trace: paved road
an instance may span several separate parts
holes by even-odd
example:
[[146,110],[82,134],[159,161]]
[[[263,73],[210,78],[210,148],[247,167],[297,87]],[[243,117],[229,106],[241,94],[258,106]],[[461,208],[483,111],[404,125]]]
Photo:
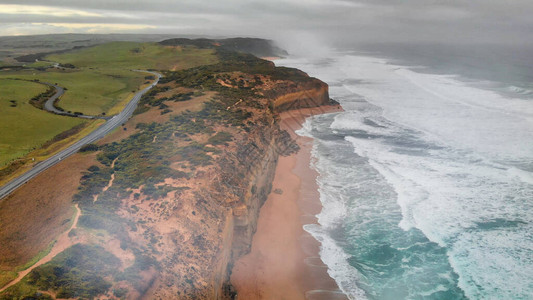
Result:
[[64,88],[54,84],[43,82],[39,82],[41,83],[50,86],[54,87],[56,89],[56,93],[45,102],[44,107],[45,110],[58,114],[62,114],[66,113],[66,112],[56,109],[53,104],[56,100],[57,99],[64,94]]
[[30,170],[0,188],[0,199],[4,198],[16,189],[43,171],[47,169],[73,154],[77,152],[83,146],[94,142],[102,138],[107,134],[127,121],[132,115],[141,97],[153,87],[157,84],[161,76],[159,73],[139,70],[135,70],[135,71],[151,73],[157,77],[156,81],[141,91],[137,92],[122,112],[108,120],[102,125],[92,132],[72,145],[44,161],[40,162]]
[[59,86],[55,84],[44,82],[37,82],[39,83],[53,87],[56,89],[56,93],[46,101],[44,105],[44,109],[55,114],[64,115],[66,116],[77,117],[88,119],[109,119],[108,117],[104,117],[85,115],[79,115],[59,110],[54,106],[54,102],[61,96],[64,94],[64,88]]

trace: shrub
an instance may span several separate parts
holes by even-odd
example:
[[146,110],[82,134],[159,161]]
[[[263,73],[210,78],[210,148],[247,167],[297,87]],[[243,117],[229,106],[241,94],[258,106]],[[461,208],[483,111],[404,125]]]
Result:
[[99,149],[98,145],[94,144],[88,144],[83,146],[82,146],[79,151],[82,152],[91,152],[98,151]]
[[124,288],[117,288],[119,289],[114,289],[113,291],[113,295],[116,297],[121,298],[127,295],[128,291],[128,289]]
[[227,141],[228,142],[232,141],[232,136],[231,134],[227,132],[222,131],[217,133],[216,134],[208,139],[208,143],[212,144],[213,145],[227,145]]
[[99,246],[93,246],[77,244],[57,255],[51,262],[34,269],[28,276],[28,283],[37,286],[39,289],[46,290],[52,289],[57,291],[57,298],[93,298],[98,295],[106,292],[112,286],[102,277],[113,274],[120,263],[119,259]]
[[100,168],[98,166],[94,165],[92,167],[91,165],[88,169],[88,171],[92,172],[96,172],[100,170]]

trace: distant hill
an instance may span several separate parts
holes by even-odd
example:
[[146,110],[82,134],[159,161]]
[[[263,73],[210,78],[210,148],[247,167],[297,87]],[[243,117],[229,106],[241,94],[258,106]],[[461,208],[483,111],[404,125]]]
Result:
[[[4,60],[7,63],[16,63],[15,58],[26,55],[40,53],[49,53],[64,50],[101,44],[113,41],[155,42],[172,37],[171,35],[121,34],[48,34],[46,35],[10,36],[6,36],[0,37],[0,60]],[[28,62],[28,60],[21,59],[24,62]],[[35,61],[34,57],[31,61]]]
[[197,39],[179,38],[175,38],[162,41],[160,44],[168,46],[176,46],[193,45],[201,49],[210,48],[216,48],[229,51],[233,51],[252,54],[258,57],[285,56],[289,54],[284,50],[276,46],[274,42],[270,40],[255,38],[238,38],[216,39],[209,39],[201,38]]
[[[31,62],[35,61],[35,57],[24,57],[25,55],[41,53],[51,54],[60,51],[69,50],[75,48],[86,47],[116,41],[149,42],[158,42],[162,40],[176,37],[176,35],[162,34],[48,34],[44,35],[12,36],[0,36],[0,60],[8,64],[16,63],[17,61],[24,62]],[[196,35],[181,35],[181,37],[194,38],[203,37]]]
[[21,63],[35,62],[36,59],[41,59],[45,56],[51,54],[63,53],[75,49],[83,48],[115,41],[150,42],[158,42],[162,45],[172,46],[189,45],[193,45],[202,49],[215,48],[252,54],[259,57],[276,56],[288,56],[287,52],[276,46],[274,42],[270,40],[255,38],[244,38],[240,37],[236,38],[208,38],[196,35],[182,35],[176,38],[176,35],[160,34],[51,34],[47,35],[19,36],[8,36],[0,37],[0,60],[9,65]]

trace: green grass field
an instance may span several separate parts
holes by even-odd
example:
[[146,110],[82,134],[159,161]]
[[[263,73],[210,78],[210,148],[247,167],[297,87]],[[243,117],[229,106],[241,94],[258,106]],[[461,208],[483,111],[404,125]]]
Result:
[[212,49],[198,49],[190,47],[174,47],[162,46],[156,43],[114,42],[57,55],[49,55],[45,59],[64,64],[69,63],[79,68],[118,69],[126,70],[137,69],[146,69],[169,70],[184,69],[196,66],[216,63],[217,59]]
[[[84,113],[90,115],[99,115],[103,113],[116,112],[122,109],[114,106],[127,103],[123,100],[131,97],[146,80],[143,78],[149,74],[130,71],[137,69],[144,69],[171,70],[188,68],[200,65],[216,63],[217,59],[212,49],[204,49],[168,47],[153,43],[114,42],[60,54],[46,56],[46,60],[63,64],[72,64],[77,68],[70,70],[61,70],[50,68],[45,71],[31,70],[19,71],[15,73],[8,73],[0,77],[14,77],[28,79],[35,79],[58,84],[68,89],[58,105],[67,111]],[[27,66],[32,67],[41,67],[51,63],[37,62]]]
[[113,70],[95,70],[87,69],[81,70],[67,71],[55,69],[47,69],[46,71],[28,70],[13,72],[8,72],[0,73],[0,78],[21,78],[29,80],[38,79],[45,82],[56,83],[61,86],[67,88],[58,105],[67,111],[80,112],[90,115],[99,115],[110,110],[115,105],[126,98],[132,96],[132,91],[137,91],[138,87],[143,83],[145,74],[131,71]]
[[[65,70],[50,68],[44,70],[30,69],[0,72],[0,86],[2,90],[0,97],[0,110],[3,114],[0,120],[0,168],[10,161],[21,157],[58,134],[85,121],[79,119],[56,115],[36,109],[28,103],[29,99],[45,90],[45,86],[31,82],[7,79],[14,78],[29,80],[37,79],[44,82],[56,83],[67,89],[58,104],[66,111],[79,112],[89,115],[114,114],[120,112],[127,102],[142,85],[148,81],[144,78],[150,74],[131,71],[137,69],[169,70],[184,69],[200,65],[216,63],[218,59],[212,49],[203,49],[162,46],[156,43],[114,42],[54,55],[50,55],[44,58],[50,62],[36,62],[26,67],[44,67],[56,62],[63,64],[72,64],[76,68]],[[16,100],[17,106],[12,108],[10,100]]]
[[[12,160],[20,157],[38,147],[58,134],[85,121],[81,119],[59,116],[37,109],[28,103],[29,99],[38,94],[45,91],[46,87],[40,84],[24,81],[4,79],[0,79],[0,84],[2,91],[0,94],[0,111],[3,115],[0,119],[0,167]],[[14,103],[9,101],[16,101],[16,106],[12,107]]]

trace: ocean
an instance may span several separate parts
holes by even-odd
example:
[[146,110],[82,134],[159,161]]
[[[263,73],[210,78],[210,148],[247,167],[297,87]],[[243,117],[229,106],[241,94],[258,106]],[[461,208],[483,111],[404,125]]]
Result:
[[330,274],[350,299],[533,299],[533,79],[533,62],[526,52],[499,47],[451,47],[424,45],[413,47],[402,45],[374,45],[354,50],[333,51],[328,58],[292,57],[277,61],[277,65],[296,67],[330,84],[330,97],[341,103],[345,112],[320,115],[308,119],[298,134],[314,137],[312,166],[319,172],[318,183],[323,210],[318,216],[319,225],[306,225],[305,229],[322,243],[321,257],[328,266]]

